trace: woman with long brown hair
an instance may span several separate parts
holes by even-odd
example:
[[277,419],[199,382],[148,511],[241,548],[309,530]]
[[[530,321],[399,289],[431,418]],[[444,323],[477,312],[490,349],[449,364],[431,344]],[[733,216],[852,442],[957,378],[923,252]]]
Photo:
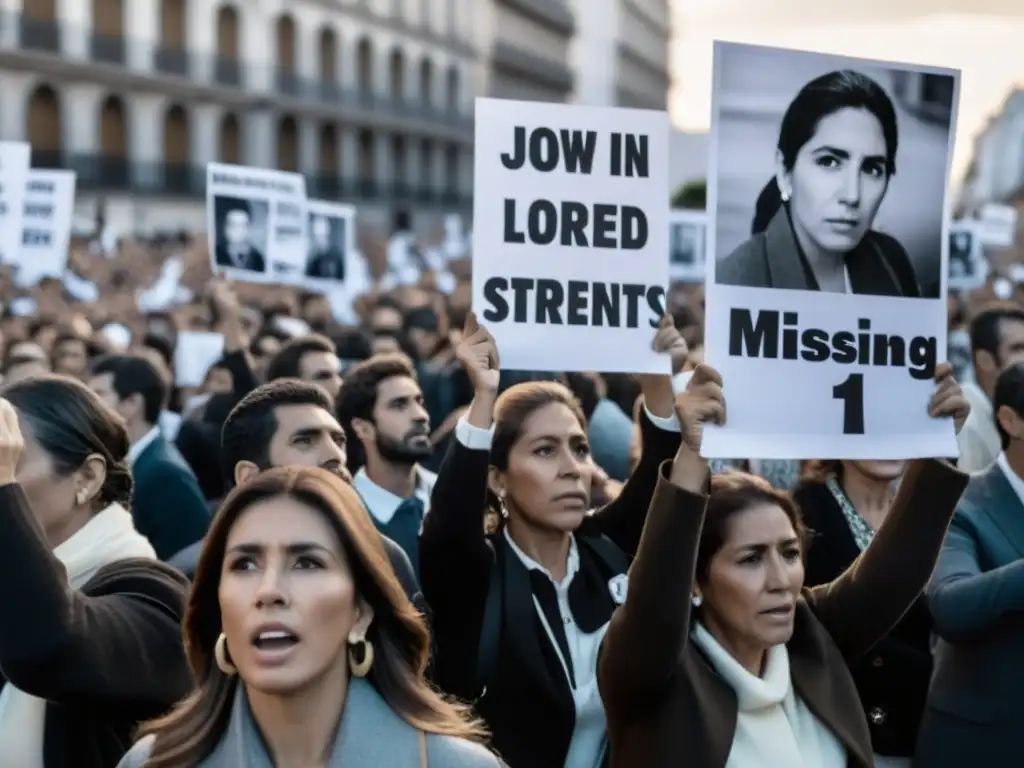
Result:
[[122,768],[234,768],[238,766],[307,766],[319,768],[386,766],[397,768],[496,768],[501,762],[481,745],[487,733],[462,707],[445,701],[425,680],[429,633],[394,575],[378,534],[354,490],[334,474],[317,468],[272,468],[232,491],[213,520],[198,566],[184,625],[186,651],[199,687],[170,714],[143,727],[144,737],[122,762]]

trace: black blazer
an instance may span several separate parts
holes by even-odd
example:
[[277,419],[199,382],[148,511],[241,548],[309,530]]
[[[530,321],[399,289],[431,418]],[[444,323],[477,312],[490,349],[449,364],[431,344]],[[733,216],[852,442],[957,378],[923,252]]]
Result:
[[936,634],[935,667],[914,764],[915,768],[1006,768],[1023,764],[1021,700],[1024,689],[1024,507],[998,464],[972,475],[952,522],[930,584],[926,592]]
[[131,510],[137,530],[149,539],[159,558],[165,561],[188,546],[203,538],[210,523],[210,515],[205,498],[193,473],[176,448],[161,435],[157,436],[136,459],[132,469],[135,484]]
[[[477,700],[476,709],[492,729],[492,744],[511,768],[563,768],[575,723],[575,708],[563,668],[536,613],[528,570],[509,547],[503,533],[484,535],[484,512],[490,455],[488,450],[470,450],[453,438],[433,490],[430,513],[426,516],[420,542],[421,582],[432,611],[435,647],[434,679],[442,690],[468,701]],[[630,558],[635,553],[658,478],[659,464],[675,455],[681,438],[678,433],[661,431],[642,415],[643,454],[640,463],[616,500],[587,518],[577,533],[581,569],[575,579],[584,579],[596,606],[608,593],[611,574],[605,572],[587,539],[604,534]],[[477,665],[492,568],[500,578],[501,619],[496,666],[483,695],[478,688]],[[601,607],[601,625],[611,618],[615,605],[609,598]]]
[[140,722],[162,715],[192,688],[192,678],[185,658],[181,634],[188,582],[172,568],[155,561],[130,559],[104,566],[78,593],[68,590],[64,570],[44,539],[21,488],[14,483],[0,489],[0,688],[8,681],[27,693],[47,700],[44,742],[44,768],[113,768],[132,745],[132,733]]
[[316,254],[310,259],[307,265],[306,275],[310,277],[343,280],[345,276],[345,264],[342,252],[337,249],[332,249],[325,252]]
[[[930,617],[923,597],[916,600],[900,622],[864,657],[851,665],[850,669],[866,715],[874,751],[885,756],[911,756],[914,752],[919,727],[925,704],[932,667],[930,647]],[[803,482],[792,493],[813,535],[805,559],[807,588],[834,582],[856,559],[861,553],[838,504],[823,483]]]
[[[820,290],[793,232],[787,210],[784,205],[771,220],[765,231],[753,236],[715,266],[715,280],[717,284],[762,288],[779,288],[801,290]],[[853,293],[889,296],[920,297],[922,292],[909,257],[902,245],[889,235],[870,230],[861,242],[845,259]]]
[[220,266],[239,269],[239,268],[262,273],[266,271],[266,264],[264,255],[254,247],[251,247],[247,255],[244,266],[240,267],[234,263],[226,244],[220,244],[216,246],[215,253],[216,263]]

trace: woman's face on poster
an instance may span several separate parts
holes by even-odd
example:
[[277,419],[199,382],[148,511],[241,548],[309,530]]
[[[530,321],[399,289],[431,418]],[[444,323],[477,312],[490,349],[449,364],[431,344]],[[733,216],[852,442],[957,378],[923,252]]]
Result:
[[869,110],[858,108],[843,108],[821,119],[813,136],[799,151],[791,171],[785,171],[779,158],[781,191],[789,193],[792,221],[803,242],[809,241],[822,251],[844,253],[854,249],[872,226],[888,185],[887,150],[880,122]]

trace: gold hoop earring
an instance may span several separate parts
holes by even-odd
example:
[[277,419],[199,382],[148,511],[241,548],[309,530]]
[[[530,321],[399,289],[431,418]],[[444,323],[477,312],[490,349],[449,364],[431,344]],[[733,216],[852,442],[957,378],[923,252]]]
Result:
[[506,495],[505,491],[501,491],[498,495],[499,505],[499,510],[502,518],[507,519],[509,515],[506,503]]
[[237,673],[237,669],[231,662],[226,643],[227,639],[225,634],[221,633],[216,642],[214,650],[215,661],[219,669],[227,676],[233,676]]
[[[374,658],[374,650],[371,642],[365,638],[354,642],[349,642],[348,653],[348,660],[351,674],[356,677],[363,678],[370,672]],[[361,655],[362,659],[357,661],[357,655]],[[362,652],[358,654],[356,653],[357,649]]]

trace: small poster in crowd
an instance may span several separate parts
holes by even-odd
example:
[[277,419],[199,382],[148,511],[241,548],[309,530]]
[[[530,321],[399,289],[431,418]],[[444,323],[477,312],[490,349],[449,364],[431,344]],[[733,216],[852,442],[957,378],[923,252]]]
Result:
[[54,169],[30,169],[27,181],[22,224],[23,229],[21,248],[17,256],[10,261],[16,268],[16,281],[21,287],[34,285],[45,277],[60,278],[66,271],[75,197],[76,175],[74,171]]
[[353,273],[351,262],[355,257],[355,210],[354,206],[318,200],[308,200],[307,207],[308,247],[303,282],[306,287],[320,291],[332,291],[345,282],[347,276]]
[[190,388],[202,386],[210,368],[223,358],[225,346],[225,339],[221,333],[201,331],[182,331],[177,334],[177,340],[174,358],[175,380],[178,386]]
[[596,108],[494,99],[476,99],[473,282],[473,309],[493,334],[502,353],[502,368],[547,371],[667,372],[668,362],[650,348],[654,331],[666,309],[669,195],[668,184],[668,118],[665,112],[612,108]]
[[25,197],[31,160],[31,148],[28,143],[0,141],[0,263],[12,264],[20,251],[23,233],[22,228]]
[[982,246],[993,248],[1007,248],[1013,245],[1015,239],[1017,224],[1017,210],[1010,206],[992,203],[982,205],[979,215],[979,223],[978,233]]
[[307,237],[308,228],[305,177],[298,173],[209,162],[207,166],[207,210],[210,254],[213,269],[230,279],[251,282],[286,283],[293,284],[301,282],[305,275],[308,254]]
[[706,431],[701,452],[712,458],[756,457],[770,459],[891,459],[958,455],[952,422],[928,417],[935,369],[946,353],[946,285],[949,225],[946,200],[960,74],[955,71],[729,43],[715,42],[709,202],[709,254],[706,293],[706,359],[724,375],[729,414],[727,426]]
[[670,214],[670,248],[669,253],[670,277],[673,282],[694,283],[702,283],[705,277],[706,230],[707,217],[706,212],[691,210],[672,210]]
[[972,291],[984,285],[988,275],[988,263],[985,257],[982,241],[979,231],[979,222],[969,219],[962,219],[951,224],[949,232],[949,266],[948,281],[949,289],[953,291]]

